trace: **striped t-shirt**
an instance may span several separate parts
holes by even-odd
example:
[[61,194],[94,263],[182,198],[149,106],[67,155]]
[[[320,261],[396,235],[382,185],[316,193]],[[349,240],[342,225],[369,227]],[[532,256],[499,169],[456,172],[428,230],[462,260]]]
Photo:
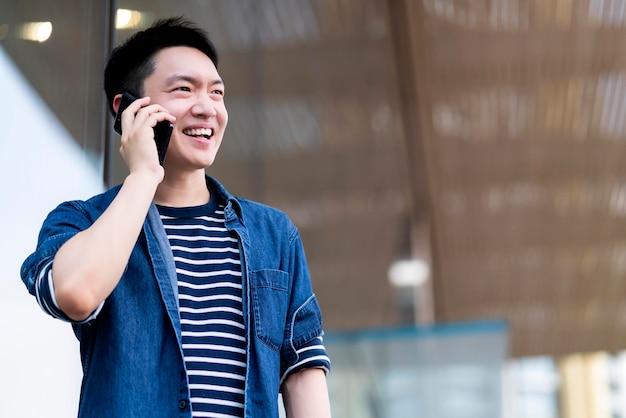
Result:
[[242,417],[243,411],[246,365],[246,335],[244,327],[242,304],[242,279],[240,255],[237,240],[225,229],[223,208],[210,203],[202,206],[184,208],[158,207],[173,253],[177,273],[183,350],[188,375],[193,417]]

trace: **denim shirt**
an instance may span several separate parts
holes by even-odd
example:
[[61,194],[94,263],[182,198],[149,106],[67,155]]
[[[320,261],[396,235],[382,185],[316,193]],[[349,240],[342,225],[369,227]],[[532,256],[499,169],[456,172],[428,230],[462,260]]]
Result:
[[[173,256],[156,207],[152,205],[123,276],[95,319],[87,323],[73,323],[74,332],[79,340],[83,375],[78,417],[191,417],[190,398],[183,355],[177,289],[177,279]],[[209,186],[225,204],[226,227],[238,237],[242,260],[244,325],[247,333],[247,368],[245,398],[245,417],[278,417],[278,395],[280,388],[280,378],[288,367],[297,361],[297,349],[323,333],[320,309],[312,289],[307,265],[299,233],[286,215],[275,209],[233,196],[217,181],[207,176]],[[116,196],[120,186],[85,201],[64,202],[50,213],[42,226],[36,251],[25,260],[21,270],[22,279],[32,295],[37,277],[63,244],[77,233],[91,226]]]

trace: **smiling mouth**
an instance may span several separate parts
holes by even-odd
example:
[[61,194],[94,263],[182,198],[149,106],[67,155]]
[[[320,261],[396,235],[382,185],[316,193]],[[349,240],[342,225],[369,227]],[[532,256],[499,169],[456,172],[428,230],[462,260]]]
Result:
[[207,139],[210,139],[213,135],[213,129],[208,128],[205,128],[201,129],[186,129],[182,132],[186,135],[194,137],[199,137]]

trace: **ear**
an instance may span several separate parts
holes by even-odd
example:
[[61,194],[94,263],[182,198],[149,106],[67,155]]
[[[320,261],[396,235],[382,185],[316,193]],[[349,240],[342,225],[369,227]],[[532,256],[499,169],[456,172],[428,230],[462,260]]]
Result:
[[114,96],[112,105],[113,107],[114,112],[117,114],[121,102],[122,96],[122,94],[118,94]]

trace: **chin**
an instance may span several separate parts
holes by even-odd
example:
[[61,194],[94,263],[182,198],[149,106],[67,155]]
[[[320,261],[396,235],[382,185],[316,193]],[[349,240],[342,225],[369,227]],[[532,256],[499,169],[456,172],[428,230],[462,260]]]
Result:
[[204,169],[209,167],[213,165],[215,161],[215,158],[210,158],[212,159],[207,159],[200,161],[195,162],[193,165],[199,168],[203,168]]
[[183,171],[205,169],[213,165],[215,158],[196,159],[168,159],[166,158],[164,165],[166,172],[168,168],[178,171],[175,167],[178,167],[179,169],[183,169]]

